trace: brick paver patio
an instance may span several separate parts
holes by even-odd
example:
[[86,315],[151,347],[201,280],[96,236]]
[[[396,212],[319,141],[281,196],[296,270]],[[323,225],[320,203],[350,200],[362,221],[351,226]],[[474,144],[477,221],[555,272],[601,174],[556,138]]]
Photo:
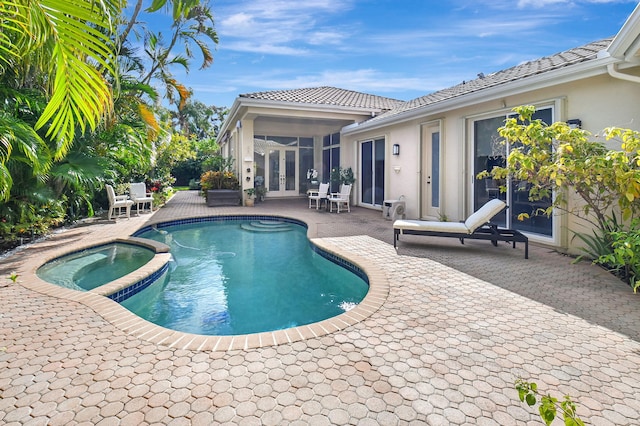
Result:
[[[307,208],[306,200],[268,201],[253,208],[208,208],[194,192],[181,192],[158,212],[110,222],[100,220],[62,232],[0,260],[0,417],[0,424],[67,425],[227,424],[258,425],[310,424],[315,425],[421,425],[516,425],[541,424],[535,410],[520,404],[513,383],[518,376],[537,382],[541,390],[559,397],[568,393],[579,403],[579,416],[593,425],[637,425],[640,414],[640,313],[637,295],[600,268],[584,263],[574,265],[569,258],[534,244],[526,261],[521,248],[468,240],[464,246],[452,239],[403,236],[397,253],[393,248],[391,222],[384,220],[379,212],[356,207],[349,213],[332,214]],[[285,214],[309,223],[309,236],[326,246],[373,263],[384,273],[390,291],[381,308],[363,321],[324,336],[255,349],[219,351],[182,349],[153,343],[120,330],[83,303],[62,298],[53,291],[33,291],[39,287],[32,271],[55,252],[128,235],[146,224],[184,217],[232,213]],[[18,283],[11,283],[7,277],[15,270],[19,275]]]

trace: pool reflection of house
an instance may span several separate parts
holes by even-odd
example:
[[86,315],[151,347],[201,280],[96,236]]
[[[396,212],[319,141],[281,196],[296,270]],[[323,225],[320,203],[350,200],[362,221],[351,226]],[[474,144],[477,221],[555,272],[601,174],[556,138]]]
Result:
[[222,154],[234,157],[245,188],[254,185],[254,179],[269,189],[268,197],[302,196],[307,190],[306,171],[311,168],[319,170],[319,181],[328,182],[330,169],[339,166],[353,168],[356,177],[351,204],[382,210],[383,200],[405,196],[408,218],[436,219],[443,216],[455,221],[463,218],[492,197],[498,196],[506,200],[511,208],[498,219],[504,225],[524,231],[532,240],[558,247],[570,247],[570,234],[566,227],[574,229],[579,226],[566,216],[536,217],[522,222],[515,219],[518,214],[541,206],[529,203],[522,185],[510,185],[506,194],[497,192],[490,182],[475,179],[476,174],[504,161],[507,148],[498,142],[497,129],[515,106],[529,104],[537,107],[537,117],[548,123],[571,120],[594,134],[610,126],[640,129],[640,7],[638,5],[615,38],[595,42],[487,75],[479,74],[477,78],[407,102],[330,87],[308,88],[264,92],[241,95],[237,98],[221,130]]

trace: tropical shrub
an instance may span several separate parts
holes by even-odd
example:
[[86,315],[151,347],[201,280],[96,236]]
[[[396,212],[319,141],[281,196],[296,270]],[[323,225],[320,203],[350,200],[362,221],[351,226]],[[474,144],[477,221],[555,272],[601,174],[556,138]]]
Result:
[[200,189],[200,181],[195,179],[190,179],[188,187],[191,190],[196,190]]
[[201,175],[200,181],[201,189],[204,191],[215,189],[228,189],[237,190],[240,186],[237,176],[232,171],[207,171]]
[[345,169],[341,169],[340,174],[340,180],[342,184],[353,184],[355,181],[355,177],[353,171],[351,167],[349,167]]
[[628,230],[612,230],[608,232],[608,242],[610,241],[611,250],[595,258],[594,262],[604,266],[631,285],[635,293],[640,285],[640,221],[637,217],[631,223]]
[[332,169],[330,173],[331,191],[336,193],[339,189],[339,185],[345,184],[352,185],[355,181],[355,177],[351,167],[346,168],[338,167]]
[[[606,229],[610,211],[617,209],[622,213],[623,220],[627,220],[640,213],[640,132],[625,129],[609,128],[604,130],[605,140],[620,139],[621,150],[609,150],[600,140],[592,140],[590,133],[584,130],[570,127],[567,123],[559,122],[548,125],[540,120],[531,120],[536,108],[529,106],[522,106],[513,109],[519,116],[506,119],[504,126],[499,129],[499,133],[510,146],[510,152],[505,167],[495,167],[489,172],[481,172],[477,178],[512,179],[530,183],[529,200],[534,201],[552,199],[551,206],[539,214],[550,215],[555,208],[585,219],[602,230]],[[568,202],[569,188],[583,201],[572,208]]]
[[[608,128],[603,131],[605,141],[616,140],[620,142],[620,150],[608,149],[602,140],[581,129],[571,128],[567,123],[559,122],[548,125],[540,120],[531,120],[536,108],[529,106],[522,106],[514,109],[518,117],[508,118],[498,131],[505,143],[510,144],[510,152],[505,165],[479,174],[478,178],[491,177],[505,182],[509,179],[527,182],[530,188],[528,195],[530,201],[553,200],[547,209],[532,213],[551,215],[554,209],[577,216],[592,224],[594,228],[592,234],[576,233],[576,237],[585,244],[584,251],[592,260],[605,266],[635,286],[636,272],[640,270],[634,250],[640,247],[638,241],[638,222],[633,220],[640,214],[640,132],[628,129]],[[577,200],[572,203],[568,202],[571,194],[577,194]],[[501,191],[507,190],[503,183]],[[521,219],[529,215],[522,214]]]

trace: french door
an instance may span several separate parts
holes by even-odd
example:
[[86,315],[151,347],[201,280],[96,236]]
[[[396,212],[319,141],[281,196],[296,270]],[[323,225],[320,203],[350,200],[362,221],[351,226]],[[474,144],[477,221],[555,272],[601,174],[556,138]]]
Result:
[[297,195],[298,191],[298,178],[297,173],[298,153],[298,149],[273,147],[268,149],[268,160],[266,166],[268,196],[278,196]]
[[422,179],[421,186],[422,190],[421,199],[422,205],[421,214],[422,218],[431,220],[439,218],[441,214],[441,172],[440,168],[441,160],[441,141],[440,122],[429,125],[425,125],[422,129],[422,147],[421,151],[422,155],[421,161]]

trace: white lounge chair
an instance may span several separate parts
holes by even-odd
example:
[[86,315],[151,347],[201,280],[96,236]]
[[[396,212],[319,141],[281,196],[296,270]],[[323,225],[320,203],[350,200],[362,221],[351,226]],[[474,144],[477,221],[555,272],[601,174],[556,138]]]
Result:
[[512,242],[514,249],[517,241],[525,244],[525,258],[528,258],[528,238],[517,230],[501,228],[494,224],[489,223],[491,219],[507,207],[503,200],[492,199],[470,216],[463,222],[447,222],[412,220],[396,220],[393,225],[394,231],[394,248],[396,248],[400,235],[421,235],[441,237],[451,237],[458,238],[463,245],[465,239],[478,239],[491,241],[495,247],[499,241]]
[[153,213],[153,198],[152,193],[146,191],[146,185],[143,181],[139,183],[130,183],[130,196],[133,201],[136,205],[136,211],[138,215],[144,208],[145,204],[149,203],[149,211]]
[[127,219],[130,218],[130,212],[131,206],[135,203],[126,195],[116,195],[114,190],[111,185],[105,185],[108,197],[109,202],[109,206],[108,219],[111,220],[114,214],[121,215],[122,213],[122,209],[125,209]]
[[340,213],[340,209],[346,207],[347,212],[350,212],[350,194],[352,185],[348,184],[343,184],[340,188],[340,193],[333,193],[329,195],[328,200],[330,204],[330,212],[334,211],[333,210],[333,206],[335,205],[338,213]]
[[315,201],[316,210],[318,210],[322,200],[326,200],[328,196],[329,187],[329,183],[320,183],[318,190],[313,189],[308,191],[309,204],[309,208],[312,208],[312,202]]

